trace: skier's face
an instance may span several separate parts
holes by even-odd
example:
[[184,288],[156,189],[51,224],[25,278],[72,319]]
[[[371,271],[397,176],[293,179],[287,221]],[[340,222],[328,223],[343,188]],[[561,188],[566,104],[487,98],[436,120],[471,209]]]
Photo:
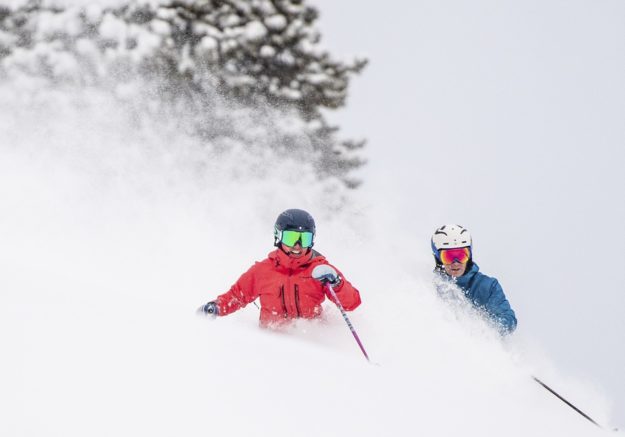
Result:
[[281,244],[282,250],[291,257],[296,258],[298,258],[304,255],[307,251],[307,249],[303,248],[298,241],[293,247],[290,247],[282,243]]
[[443,265],[445,270],[447,274],[453,277],[458,277],[462,276],[465,272],[467,264],[465,263],[461,263],[457,261],[452,262],[454,263],[449,264],[445,264]]

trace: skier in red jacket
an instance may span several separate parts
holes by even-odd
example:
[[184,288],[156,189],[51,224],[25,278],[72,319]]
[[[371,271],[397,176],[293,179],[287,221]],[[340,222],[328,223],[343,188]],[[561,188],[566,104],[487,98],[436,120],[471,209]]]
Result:
[[199,308],[197,312],[215,317],[228,315],[244,307],[260,297],[260,326],[281,325],[293,319],[300,318],[310,319],[319,317],[322,313],[322,303],[326,297],[333,299],[326,291],[326,284],[330,284],[344,309],[350,312],[361,304],[359,292],[343,276],[339,271],[328,263],[325,257],[312,249],[316,230],[314,220],[310,214],[305,211],[297,209],[290,209],[281,213],[276,220],[274,231],[274,244],[277,248],[262,261],[256,263],[236,281],[230,290]]

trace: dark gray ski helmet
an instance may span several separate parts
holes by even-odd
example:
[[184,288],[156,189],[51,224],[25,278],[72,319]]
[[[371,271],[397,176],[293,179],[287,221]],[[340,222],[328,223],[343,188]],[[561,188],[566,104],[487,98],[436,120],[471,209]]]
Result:
[[289,209],[284,211],[277,217],[274,228],[274,245],[278,246],[281,239],[281,232],[287,230],[312,232],[314,238],[316,231],[315,222],[312,216],[306,211],[299,209]]

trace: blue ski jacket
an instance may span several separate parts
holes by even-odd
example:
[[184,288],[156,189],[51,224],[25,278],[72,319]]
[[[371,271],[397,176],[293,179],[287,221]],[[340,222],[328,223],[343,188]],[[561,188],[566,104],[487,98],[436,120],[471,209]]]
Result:
[[[505,296],[502,288],[497,279],[490,277],[479,272],[479,266],[472,262],[469,270],[463,275],[452,281],[464,291],[465,295],[475,306],[484,310],[490,317],[495,322],[500,326],[500,331],[504,334],[508,334],[514,331],[517,325],[517,320],[514,312]],[[443,272],[444,276],[448,276],[447,274]]]

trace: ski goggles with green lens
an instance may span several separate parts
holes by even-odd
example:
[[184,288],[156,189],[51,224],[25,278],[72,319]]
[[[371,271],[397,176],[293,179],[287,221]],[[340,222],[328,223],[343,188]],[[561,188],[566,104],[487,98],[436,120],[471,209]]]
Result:
[[299,242],[302,248],[310,248],[313,244],[313,239],[314,235],[312,232],[304,231],[303,232],[291,230],[282,230],[280,237],[280,242],[284,244],[289,247],[293,247]]

